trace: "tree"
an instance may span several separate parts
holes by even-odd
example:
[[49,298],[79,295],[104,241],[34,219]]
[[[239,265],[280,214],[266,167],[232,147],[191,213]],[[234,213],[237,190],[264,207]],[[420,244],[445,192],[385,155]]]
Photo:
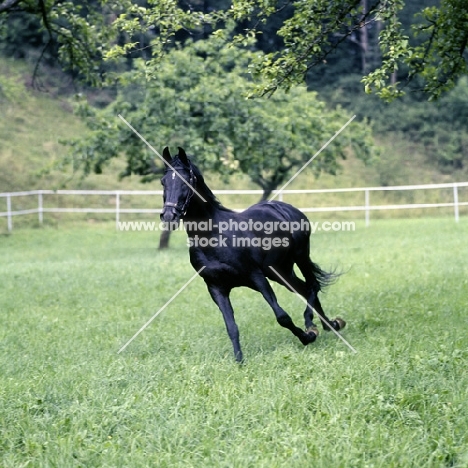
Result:
[[[308,70],[318,67],[349,40],[355,41],[364,52],[369,45],[368,30],[373,25],[379,25],[372,30],[377,34],[381,53],[381,63],[365,74],[363,80],[366,90],[387,99],[400,95],[409,82],[418,82],[431,100],[453,87],[460,76],[467,74],[468,14],[465,0],[441,0],[437,6],[429,0],[412,19],[413,34],[411,38],[402,26],[408,14],[413,12],[412,2],[401,0],[311,0],[291,1],[237,0],[216,2],[212,1],[187,0],[180,3],[176,0],[150,0],[143,2],[132,0],[90,0],[56,2],[52,0],[0,0],[0,30],[10,14],[20,11],[39,19],[48,38],[44,50],[54,44],[63,66],[78,72],[89,81],[98,82],[108,69],[101,59],[144,55],[148,58],[158,60],[174,46],[174,40],[191,36],[205,38],[211,33],[218,34],[233,20],[239,25],[235,40],[251,47],[251,38],[258,39],[260,31],[268,35],[269,41],[259,41],[269,53],[260,56],[252,67],[266,79],[256,91],[262,93],[272,93],[279,87],[288,88],[303,81]],[[370,67],[362,53],[362,69]],[[401,83],[395,81],[397,74],[404,70]]]
[[[271,97],[251,99],[246,98],[255,85],[246,72],[253,55],[214,37],[204,41],[192,42],[167,54],[155,69],[143,61],[137,61],[137,68],[123,75],[120,82],[125,85],[111,105],[103,110],[96,110],[83,102],[80,111],[91,131],[88,137],[70,142],[74,167],[88,173],[101,172],[108,161],[124,153],[127,165],[121,177],[138,174],[147,182],[156,178],[154,156],[140,139],[116,117],[120,114],[157,147],[165,145],[186,147],[197,156],[197,162],[205,170],[212,170],[227,176],[238,170],[246,174],[263,189],[265,199],[311,158],[314,154],[350,117],[340,109],[328,110],[315,94],[302,87],[293,87],[288,94],[280,90]],[[334,173],[338,166],[337,158],[344,157],[351,146],[362,159],[369,159],[372,147],[369,128],[363,124],[351,123],[351,131],[345,132],[328,147],[314,163],[316,173],[325,172]]]
[[[233,20],[242,25],[242,30],[233,38],[236,42],[250,47],[252,38],[257,38],[259,33],[278,15],[282,15],[277,33],[285,46],[260,56],[251,67],[265,79],[255,92],[269,95],[281,87],[287,89],[296,84],[303,83],[308,70],[320,66],[335,51],[349,40],[355,40],[363,51],[362,67],[366,73],[363,79],[366,91],[376,93],[381,97],[389,100],[402,94],[409,82],[421,82],[421,87],[430,99],[434,99],[453,87],[459,77],[467,73],[468,13],[465,0],[440,0],[440,5],[424,7],[412,19],[414,34],[410,37],[402,26],[402,17],[408,12],[404,8],[407,3],[403,0],[309,0],[293,1],[233,0],[231,7],[208,12],[196,8],[199,2],[183,2],[189,6],[184,10],[178,7],[175,1],[158,1],[146,8],[136,7],[120,16],[115,25],[133,36],[139,31],[145,31],[157,24],[165,30],[162,40],[157,35],[151,42],[157,58],[179,30],[192,28],[213,29],[215,34],[222,35],[224,26]],[[380,64],[368,73],[365,69],[370,65],[365,60],[365,49],[369,46],[367,34],[370,25],[377,25],[374,29],[380,48]],[[112,49],[108,56],[114,56],[132,49],[138,43],[128,44]],[[397,72],[403,68],[405,72],[404,83],[396,82]],[[170,16],[162,10],[162,4],[166,9],[170,3]],[[289,15],[283,16],[286,9]]]
[[109,67],[103,59],[104,52],[118,43],[118,33],[111,24],[128,4],[127,0],[116,0],[112,3],[105,0],[67,0],[63,1],[45,0],[0,0],[0,39],[2,43],[2,52],[23,58],[30,51],[34,50],[34,54],[37,58],[33,79],[35,81],[39,66],[45,59],[52,64],[58,63],[62,69],[68,72],[74,77],[92,85],[100,85]]
[[[422,82],[422,88],[432,100],[454,86],[458,78],[467,73],[468,13],[465,0],[441,0],[440,5],[423,8],[417,17],[413,18],[414,43],[410,43],[410,37],[404,32],[400,18],[406,2],[402,0],[344,0],[332,2],[325,0],[306,0],[294,3],[294,14],[284,22],[278,33],[284,39],[285,48],[262,57],[257,64],[257,69],[268,78],[268,85],[259,89],[262,93],[274,92],[278,87],[288,87],[303,80],[307,71],[321,64],[335,50],[354,34],[377,22],[382,22],[383,26],[378,36],[382,57],[382,63],[363,78],[366,90],[375,92],[384,99],[390,99],[402,94],[405,83],[394,82],[395,73],[402,67],[407,68],[407,82],[419,77]],[[232,9],[226,14],[237,19],[251,18],[254,23],[264,21],[279,10],[276,2],[234,1]],[[256,34],[254,27],[241,35],[240,40],[247,35]]]
[[[84,173],[101,172],[110,159],[125,155],[126,167],[120,177],[138,174],[145,183],[159,177],[162,165],[142,140],[116,117],[120,114],[149,141],[156,147],[170,145],[184,147],[195,155],[195,161],[204,170],[211,170],[226,177],[238,170],[246,174],[263,189],[263,198],[268,198],[272,191],[284,183],[314,155],[320,148],[350,117],[340,109],[328,110],[315,94],[302,87],[292,87],[289,93],[279,90],[269,98],[246,99],[255,85],[246,72],[254,54],[228,44],[214,36],[207,40],[187,43],[165,55],[154,69],[152,62],[137,60],[135,69],[120,76],[121,88],[115,101],[107,109],[99,110],[91,107],[84,101],[79,109],[90,129],[89,136],[71,141],[70,161],[75,169]],[[334,173],[339,166],[337,158],[344,157],[351,148],[364,160],[368,160],[372,153],[371,132],[366,125],[352,122],[350,129],[330,144],[315,161],[313,166],[317,174],[321,172]]]

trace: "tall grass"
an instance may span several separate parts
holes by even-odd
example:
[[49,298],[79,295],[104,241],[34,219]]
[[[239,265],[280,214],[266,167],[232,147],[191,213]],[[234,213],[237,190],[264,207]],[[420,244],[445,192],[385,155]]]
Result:
[[[157,252],[157,234],[148,232],[116,232],[112,225],[70,226],[66,229],[22,229],[0,239],[0,345],[0,465],[7,467],[34,466],[86,467],[201,466],[226,467],[468,467],[468,383],[467,286],[468,226],[463,218],[458,225],[450,219],[376,221],[369,229],[358,223],[356,231],[314,234],[311,257],[323,267],[337,267],[346,273],[323,296],[323,303],[330,316],[340,315],[349,322],[342,334],[359,352],[353,355],[334,335],[322,333],[316,342],[305,349],[290,333],[276,324],[273,313],[257,293],[244,289],[234,290],[233,303],[246,359],[244,365],[236,365],[220,313],[210,299],[202,281],[197,278],[121,355],[116,352],[192,275],[183,233],[175,233],[170,251]],[[280,286],[274,286],[280,302],[300,324],[303,304]]]

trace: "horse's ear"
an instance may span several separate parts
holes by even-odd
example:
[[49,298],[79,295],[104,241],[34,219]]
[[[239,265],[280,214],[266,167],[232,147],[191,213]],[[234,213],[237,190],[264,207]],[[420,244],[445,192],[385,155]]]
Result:
[[165,162],[170,163],[172,159],[172,158],[170,154],[169,148],[166,146],[163,150],[163,160],[164,158]]
[[179,150],[178,157],[179,159],[183,164],[188,166],[189,164],[188,158],[183,148],[179,147],[178,148],[178,152]]

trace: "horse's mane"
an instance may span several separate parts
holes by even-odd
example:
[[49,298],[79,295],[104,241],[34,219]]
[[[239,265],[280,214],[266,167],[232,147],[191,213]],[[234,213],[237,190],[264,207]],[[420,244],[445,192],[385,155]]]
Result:
[[[232,210],[222,205],[210,188],[208,187],[200,170],[190,159],[188,159],[189,167],[192,171],[197,180],[197,190],[209,204],[215,208],[220,210],[232,212]],[[173,167],[177,168],[177,166],[187,169],[187,165],[185,164],[176,156],[171,163]]]

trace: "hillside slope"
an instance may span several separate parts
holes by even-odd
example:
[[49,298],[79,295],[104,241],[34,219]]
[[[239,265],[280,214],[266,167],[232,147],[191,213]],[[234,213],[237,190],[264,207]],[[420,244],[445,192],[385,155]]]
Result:
[[27,86],[30,81],[31,70],[21,62],[5,59],[0,62],[0,147],[0,192],[40,189],[55,189],[59,188],[80,189],[141,189],[142,185],[138,178],[129,178],[119,181],[118,174],[123,166],[123,162],[116,161],[103,175],[92,175],[83,180],[79,174],[73,174],[70,167],[61,169],[57,166],[68,149],[60,141],[76,137],[86,132],[86,128],[72,110],[72,97],[54,96],[49,92],[34,90]]

